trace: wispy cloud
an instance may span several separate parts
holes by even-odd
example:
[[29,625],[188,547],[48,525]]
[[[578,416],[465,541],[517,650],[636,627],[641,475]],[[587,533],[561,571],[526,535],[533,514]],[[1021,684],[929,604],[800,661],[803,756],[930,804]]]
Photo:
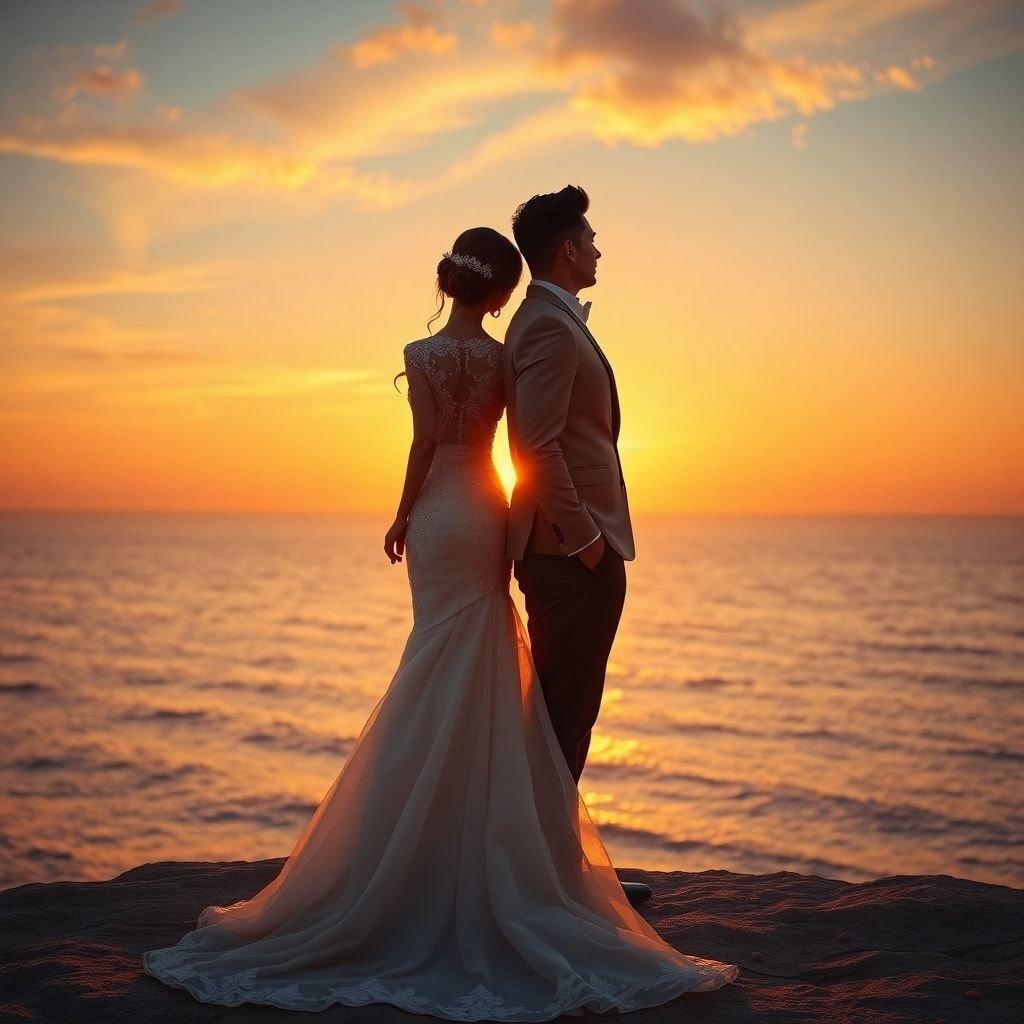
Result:
[[538,44],[540,37],[535,25],[531,21],[508,22],[495,21],[491,23],[488,32],[489,39],[496,48],[503,50],[519,51]]
[[81,413],[91,409],[107,418],[118,411],[154,417],[162,409],[173,409],[189,416],[213,417],[235,414],[258,403],[261,408],[273,408],[294,417],[296,403],[301,403],[302,412],[325,410],[336,416],[357,401],[387,394],[389,385],[378,372],[359,367],[328,365],[299,367],[272,361],[253,366],[252,360],[228,359],[177,350],[108,351],[84,347],[77,351],[65,351],[60,362],[26,368],[0,387],[4,399],[0,419],[6,422],[27,418],[53,408]]
[[70,100],[82,92],[105,98],[119,98],[136,92],[142,87],[143,81],[142,75],[135,69],[117,70],[108,65],[99,65],[93,68],[84,69],[74,72],[69,83],[55,88],[55,97],[60,101]]
[[229,282],[233,271],[232,265],[222,259],[198,264],[166,268],[119,269],[109,270],[93,276],[34,283],[8,292],[4,297],[13,302],[46,302],[118,295],[181,295],[218,288]]
[[[67,122],[69,113],[76,110],[73,100],[79,96],[104,100],[122,101],[143,91],[144,77],[139,68],[119,66],[128,54],[129,42],[126,37],[114,43],[99,43],[61,44],[47,54],[36,54],[30,80],[38,75],[51,80],[50,95],[61,107],[57,115],[58,119]],[[32,120],[45,125],[45,119],[36,117]]]
[[180,15],[184,9],[183,0],[148,0],[135,12],[134,20],[141,24],[147,24],[168,19]]
[[812,61],[801,55],[781,59],[751,44],[744,23],[721,7],[707,18],[672,0],[648,0],[643,18],[636,17],[635,5],[627,0],[609,0],[597,5],[581,0],[555,0],[554,34],[541,59],[564,72],[573,85],[571,104],[590,116],[595,135],[609,142],[624,140],[643,146],[657,146],[672,138],[701,143],[739,134],[760,121],[774,121],[796,114],[806,117],[870,94],[874,80],[859,66],[846,60]]
[[849,42],[879,29],[891,27],[910,18],[957,4],[960,0],[807,0],[772,8],[761,16],[751,19],[752,34],[758,45],[786,44],[795,42],[816,44]]
[[[977,27],[1008,16],[1006,0],[978,0],[967,14],[954,0],[810,0],[739,14],[720,7],[705,15],[681,0],[555,0],[530,21],[513,2],[499,6],[400,4],[391,22],[370,28],[361,38],[327,45],[319,60],[288,74],[237,88],[200,112],[145,96],[143,71],[119,66],[130,50],[127,42],[62,48],[61,60],[76,62],[58,83],[65,106],[55,114],[26,113],[0,130],[0,151],[149,177],[184,196],[207,194],[215,206],[278,196],[308,211],[342,198],[364,207],[392,208],[460,184],[502,161],[518,160],[549,146],[590,140],[654,147],[676,139],[700,144],[743,134],[760,123],[809,118],[848,103],[895,91],[918,92],[958,63],[949,49],[962,44],[957,27],[969,22],[972,55],[986,51]],[[109,210],[119,236],[134,246],[145,244],[148,222],[167,221],[154,204],[147,215],[144,189]],[[133,98],[128,117],[75,105],[75,97]],[[179,3],[146,4],[139,13],[149,20],[181,12]],[[419,174],[400,158],[418,151],[432,157]],[[858,41],[885,36],[886,46],[876,54],[858,47]],[[1017,45],[1011,32],[998,45]],[[548,101],[537,111],[532,97]]]
[[909,70],[893,65],[881,71],[875,71],[875,81],[881,84],[889,84],[903,91],[920,91],[921,85]]
[[317,163],[301,154],[292,154],[281,148],[231,136],[221,132],[200,132],[174,129],[173,123],[116,125],[96,121],[59,131],[32,119],[21,132],[0,133],[0,151],[42,157],[65,163],[144,170],[185,185],[216,187],[245,183],[287,191],[310,181],[317,173]]
[[125,56],[128,46],[128,41],[125,37],[114,44],[97,44],[92,47],[92,56],[98,60],[107,60],[116,61]]
[[400,5],[403,20],[397,25],[382,25],[351,46],[338,45],[335,49],[336,54],[349,59],[355,67],[362,69],[395,62],[404,54],[424,54],[436,57],[457,55],[459,47],[459,37],[456,32],[443,30],[438,26],[439,16],[437,12],[422,5],[408,2]]
[[375,65],[395,62],[402,53],[425,53],[437,56],[457,53],[458,37],[453,33],[441,32],[433,26],[417,26],[405,25],[395,28],[383,28],[373,35],[361,41],[347,51],[353,64],[358,68],[367,68]]
[[490,106],[518,96],[552,91],[553,83],[542,76],[525,73],[521,62],[512,57],[497,60],[491,52],[465,57],[442,67],[418,64],[377,68],[365,74],[355,71],[343,57],[332,56],[296,74],[236,91],[231,99],[243,109],[267,118],[315,159],[355,161],[410,152],[424,147],[429,142],[487,122]]
[[105,347],[76,344],[50,347],[47,352],[59,358],[93,364],[102,364],[105,368],[117,363],[150,365],[159,367],[202,364],[219,361],[220,357],[207,353],[182,349],[154,347],[150,345],[135,348],[120,346]]

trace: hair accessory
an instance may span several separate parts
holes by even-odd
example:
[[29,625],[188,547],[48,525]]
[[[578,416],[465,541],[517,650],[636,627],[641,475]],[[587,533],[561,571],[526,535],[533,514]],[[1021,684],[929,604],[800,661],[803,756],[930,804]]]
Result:
[[482,262],[472,255],[454,254],[450,252],[445,252],[442,257],[450,259],[456,265],[468,267],[488,278],[492,278],[493,274],[491,264]]

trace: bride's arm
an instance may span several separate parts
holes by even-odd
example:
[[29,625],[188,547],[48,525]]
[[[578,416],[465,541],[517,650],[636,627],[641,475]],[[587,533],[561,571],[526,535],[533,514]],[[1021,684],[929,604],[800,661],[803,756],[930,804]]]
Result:
[[413,436],[410,446],[403,489],[395,519],[385,538],[384,549],[392,563],[400,561],[404,550],[404,538],[409,514],[421,489],[431,465],[436,445],[436,421],[433,397],[428,381],[422,370],[411,361],[407,350],[405,358],[409,400],[413,419]]
[[421,489],[432,461],[436,443],[436,424],[433,397],[426,377],[418,367],[409,364],[407,371],[409,389],[408,393],[413,419],[413,436],[410,446],[404,486],[397,513],[398,517],[407,517]]

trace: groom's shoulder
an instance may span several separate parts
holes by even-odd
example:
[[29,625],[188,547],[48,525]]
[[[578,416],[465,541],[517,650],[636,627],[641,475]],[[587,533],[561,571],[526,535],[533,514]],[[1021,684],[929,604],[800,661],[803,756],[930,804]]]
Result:
[[557,306],[537,296],[527,296],[520,304],[510,321],[506,335],[506,342],[513,334],[516,338],[536,328],[550,328],[560,324],[568,327],[567,318]]

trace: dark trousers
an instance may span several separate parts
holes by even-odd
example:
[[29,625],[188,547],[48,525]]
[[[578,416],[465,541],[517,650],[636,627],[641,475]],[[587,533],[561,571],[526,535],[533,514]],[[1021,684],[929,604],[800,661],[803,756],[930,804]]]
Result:
[[514,575],[524,596],[532,653],[554,730],[574,779],[578,782],[584,768],[593,728],[600,708],[607,662],[624,604],[626,588],[625,564],[621,556],[607,542],[602,559],[592,571],[578,557],[552,554],[527,553],[521,561],[514,561]]

